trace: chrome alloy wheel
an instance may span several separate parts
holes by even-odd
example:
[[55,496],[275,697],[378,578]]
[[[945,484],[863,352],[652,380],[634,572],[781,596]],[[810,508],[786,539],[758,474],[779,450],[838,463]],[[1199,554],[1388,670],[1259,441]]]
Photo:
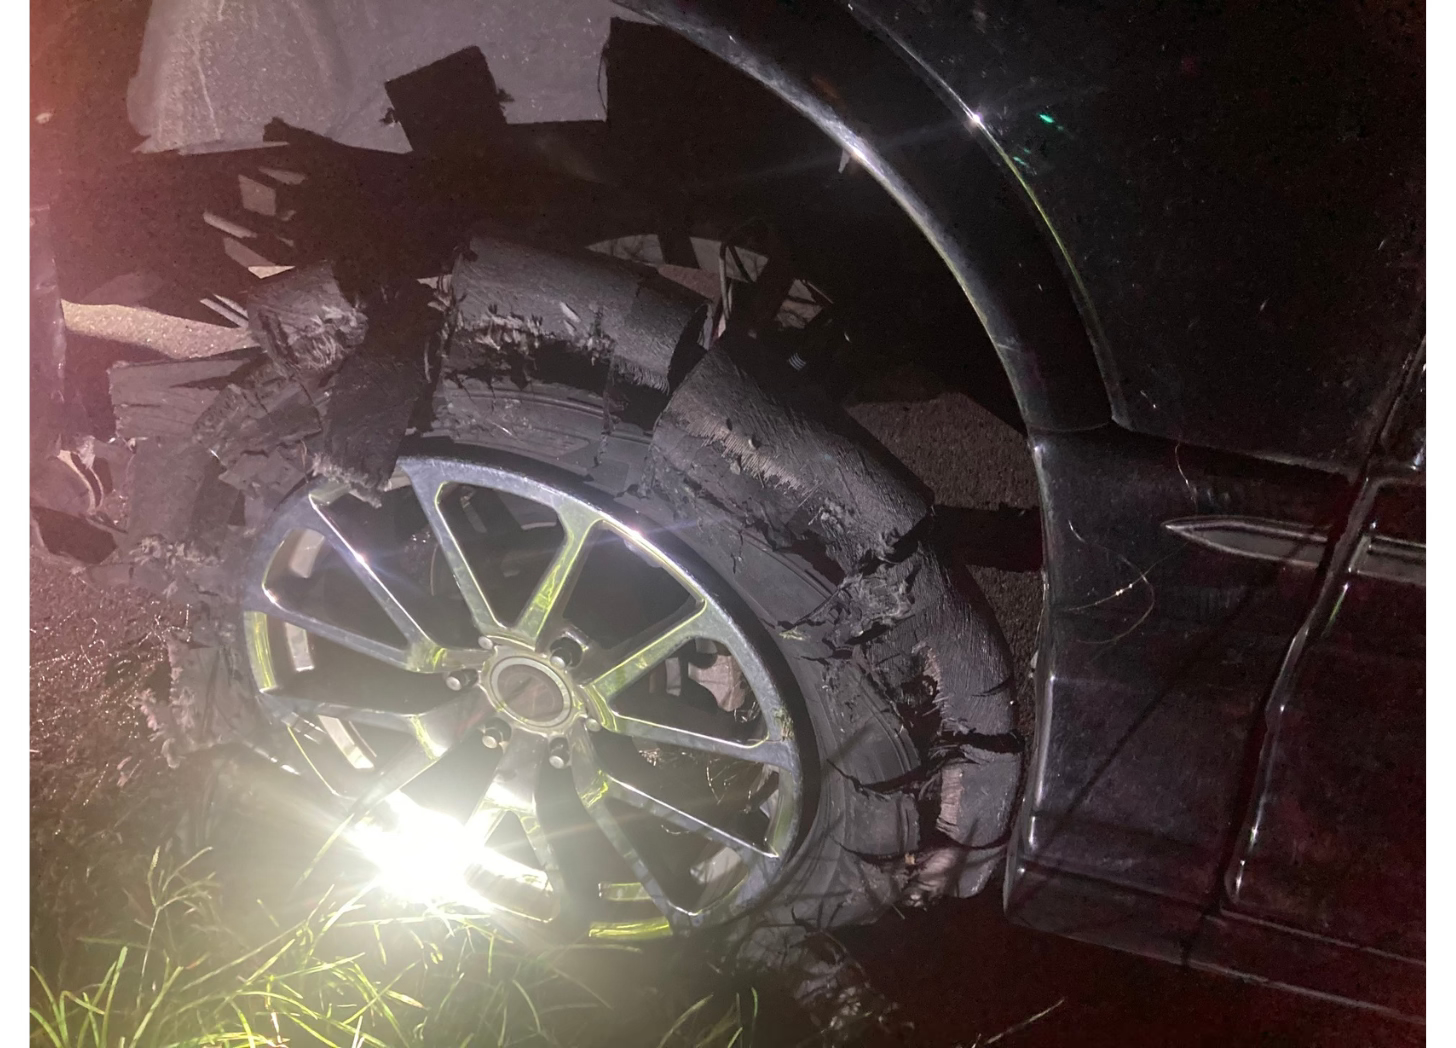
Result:
[[[776,882],[796,836],[804,793],[799,749],[788,709],[766,663],[706,578],[649,541],[607,506],[504,466],[445,458],[403,458],[376,507],[334,482],[320,482],[287,500],[260,536],[244,585],[243,614],[250,662],[263,707],[288,727],[306,762],[351,806],[353,823],[375,834],[377,865],[413,847],[431,851],[432,900],[583,926],[601,937],[643,937],[700,928],[743,913]],[[437,855],[417,837],[390,833],[420,810],[432,811],[432,836],[455,839]],[[440,890],[440,864],[458,864],[446,882],[460,891]]]

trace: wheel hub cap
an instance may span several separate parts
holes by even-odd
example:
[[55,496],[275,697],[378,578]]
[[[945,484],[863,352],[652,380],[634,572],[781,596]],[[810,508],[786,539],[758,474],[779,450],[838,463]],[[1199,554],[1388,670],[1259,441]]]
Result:
[[554,674],[542,667],[525,660],[515,660],[500,663],[493,674],[490,690],[491,699],[501,709],[529,725],[548,726],[562,719],[563,714],[571,712],[566,685]]

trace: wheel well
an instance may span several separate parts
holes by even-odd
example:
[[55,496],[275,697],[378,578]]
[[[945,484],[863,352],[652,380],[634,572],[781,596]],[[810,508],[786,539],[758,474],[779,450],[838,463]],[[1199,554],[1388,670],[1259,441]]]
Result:
[[[557,149],[573,155],[556,164],[558,172],[599,186],[602,167],[635,168],[633,188],[655,190],[654,203],[690,194],[731,199],[736,206],[780,192],[784,218],[812,235],[793,237],[794,246],[820,239],[822,262],[856,272],[851,307],[872,318],[877,351],[866,359],[873,384],[884,387],[885,362],[913,362],[1018,428],[1064,431],[1098,426],[1108,418],[1105,390],[1072,295],[1022,190],[903,56],[830,0],[803,0],[792,5],[628,0],[658,26],[614,20],[604,63],[610,110],[607,123],[504,125],[503,118],[471,132],[512,138],[496,156],[521,148],[538,165]],[[341,146],[301,130],[268,126],[262,137],[296,145],[345,176],[340,188],[372,215],[346,247],[369,251],[411,239],[416,227],[444,227],[449,213],[484,206],[472,187],[421,185],[412,159]],[[204,190],[210,179],[237,179],[225,154],[216,173],[204,157],[148,158],[131,178],[217,206]],[[140,266],[135,236],[118,232],[114,261],[62,228],[58,248],[77,238],[87,250],[63,251],[62,281],[98,287],[109,277]],[[203,229],[191,204],[186,228],[154,238],[162,256],[145,264],[177,283],[196,279],[197,260],[179,270],[175,245]],[[418,72],[436,110],[462,114],[469,84],[449,83],[443,61]],[[126,192],[108,175],[95,184],[67,185],[65,211]],[[422,190],[442,198],[415,216],[383,199]],[[235,267],[215,247],[206,270],[235,301],[242,288],[222,278]],[[802,176],[838,168],[843,191],[821,193]],[[616,157],[580,178],[603,142]],[[514,193],[507,164],[484,175]],[[650,75],[619,75],[634,67],[649,66]],[[78,213],[72,225],[94,224]]]
[[812,0],[790,5],[742,5],[713,0],[686,5],[669,0],[627,0],[627,6],[668,28],[762,84],[827,135],[883,188],[934,249],[976,313],[1010,384],[1025,425],[1043,431],[1073,431],[1098,427],[1110,418],[1106,390],[1074,298],[1028,202],[974,139],[974,128],[953,113],[898,55],[834,4]]

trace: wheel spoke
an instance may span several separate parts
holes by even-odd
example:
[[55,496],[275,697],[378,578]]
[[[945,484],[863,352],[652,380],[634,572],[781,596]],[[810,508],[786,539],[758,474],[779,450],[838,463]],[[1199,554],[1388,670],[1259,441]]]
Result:
[[439,758],[421,746],[411,745],[406,751],[379,774],[353,805],[351,819],[362,818],[392,794],[404,787],[436,763]]
[[707,730],[696,730],[681,721],[692,719],[695,712],[687,707],[671,710],[671,718],[681,723],[675,724],[642,716],[623,712],[612,707],[611,700],[689,641],[695,639],[712,639],[731,646],[733,639],[711,607],[704,603],[689,615],[661,631],[623,646],[630,654],[615,653],[616,663],[584,686],[589,694],[596,699],[602,722],[607,729],[636,738],[791,769],[797,766],[791,738],[773,738],[747,743],[724,738]]
[[310,633],[364,655],[404,670],[420,670],[413,654],[409,649],[401,649],[283,605],[265,591],[260,589],[249,593],[243,602],[243,610],[263,613],[290,623]]
[[686,642],[696,638],[716,639],[717,618],[706,604],[701,603],[690,614],[659,632],[650,632],[623,645],[609,656],[616,659],[615,664],[585,685],[587,691],[604,705],[672,654]]
[[691,750],[725,756],[786,769],[796,768],[796,761],[792,743],[785,739],[767,739],[750,743],[739,742],[717,736],[623,714],[613,712],[605,715],[602,722],[605,728],[639,740],[663,743]]
[[583,554],[592,529],[601,519],[600,515],[584,507],[565,503],[555,506],[555,512],[564,533],[562,543],[527,602],[512,631],[533,646],[539,646],[542,637],[556,622],[569,600],[585,558]]
[[776,857],[773,853],[685,810],[638,786],[613,775],[606,774],[607,795],[689,832],[705,837],[717,844],[730,848],[751,865],[761,860]]
[[505,750],[486,793],[468,823],[484,845],[509,813],[516,816],[545,871],[538,870],[487,848],[477,875],[486,882],[479,888],[485,897],[518,915],[537,920],[550,920],[559,913],[564,888],[551,844],[538,816],[536,800],[540,768],[545,756],[545,745],[539,738],[521,732]]
[[442,649],[436,645],[413,615],[374,570],[367,555],[350,543],[321,503],[312,496],[301,501],[300,505],[311,509],[306,518],[316,531],[321,525],[327,541],[334,546],[353,573],[406,639],[411,663],[405,668],[428,672],[435,669]]
[[400,466],[410,480],[415,493],[458,588],[470,611],[476,629],[482,635],[500,632],[504,627],[498,620],[453,528],[449,524],[439,503],[440,494],[448,480],[436,465],[420,460],[405,460]]
[[[551,870],[543,871],[520,862],[496,850],[483,846],[470,872],[470,884],[491,906],[534,921],[546,923],[560,914],[560,893]],[[469,827],[482,841],[487,839],[504,820],[506,812],[497,810],[479,813]]]
[[578,795],[587,811],[608,841],[632,870],[654,904],[675,931],[688,927],[688,914],[670,900],[662,885],[605,804],[612,790],[610,777],[597,765],[589,742],[577,741],[572,746],[572,772]]
[[453,699],[427,711],[414,713],[316,700],[274,691],[261,693],[262,700],[275,711],[311,717],[326,716],[353,723],[371,725],[410,736],[426,754],[437,760],[468,734],[484,716],[474,703],[464,698]]
[[559,874],[553,849],[538,814],[537,801],[540,767],[547,754],[540,738],[522,734],[508,747],[498,767],[483,802],[499,810],[512,812],[517,816],[530,844],[545,868],[554,886],[559,888]]
[[540,766],[545,757],[545,744],[541,738],[529,732],[521,732],[516,735],[504,750],[478,810],[491,810],[509,812],[524,817],[536,818],[535,798]]

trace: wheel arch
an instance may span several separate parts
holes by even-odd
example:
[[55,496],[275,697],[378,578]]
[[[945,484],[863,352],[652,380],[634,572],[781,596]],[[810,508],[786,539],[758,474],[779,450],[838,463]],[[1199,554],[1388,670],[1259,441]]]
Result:
[[896,202],[943,260],[982,323],[1012,387],[1021,416],[1029,428],[1052,433],[1096,428],[1111,419],[1106,386],[1093,353],[1096,315],[1064,257],[1055,250],[1056,239],[1032,193],[996,153],[996,143],[970,113],[958,113],[901,54],[836,5],[817,2],[739,5],[714,0],[685,4],[672,0],[625,0],[623,5],[672,31],[762,84],[812,123],[859,163]]

